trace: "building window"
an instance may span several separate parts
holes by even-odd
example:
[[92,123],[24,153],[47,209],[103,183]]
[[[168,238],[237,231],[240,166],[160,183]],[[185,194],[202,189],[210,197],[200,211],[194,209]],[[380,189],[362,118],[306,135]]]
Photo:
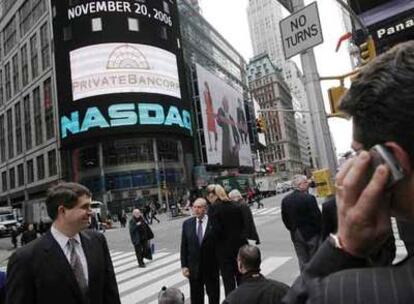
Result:
[[36,146],[42,144],[43,140],[43,130],[42,123],[41,106],[40,91],[39,87],[38,87],[33,90],[33,105],[34,109],[33,110],[34,114],[35,134],[35,140]]
[[13,168],[12,167],[9,171],[10,188],[10,189],[14,189],[15,187],[15,169]]
[[10,159],[14,157],[14,151],[13,124],[12,109],[9,109],[7,112],[7,125],[8,149],[8,159]]
[[5,128],[5,122],[4,115],[0,115],[0,163],[2,163],[6,161],[6,153]]
[[27,51],[27,46],[25,43],[21,48],[21,57],[22,75],[22,83],[23,87],[27,85],[29,81],[29,75]]
[[46,0],[31,0],[29,1],[24,1],[24,4],[20,7],[19,11],[19,15],[21,35],[24,36],[40,18],[47,10]]
[[33,182],[34,180],[34,169],[33,160],[28,160],[26,164],[27,168],[27,182],[28,184]]
[[11,85],[11,77],[10,62],[8,62],[5,66],[5,87],[6,101],[7,101],[11,98],[12,94]]
[[31,61],[32,77],[33,79],[37,77],[39,72],[38,69],[38,54],[37,43],[37,39],[36,32],[30,39],[30,51]]
[[32,129],[31,125],[32,121],[30,99],[30,95],[26,95],[23,99],[24,113],[24,120],[25,138],[25,142],[26,150],[30,150],[32,147]]
[[18,155],[22,153],[23,149],[23,145],[22,128],[22,122],[21,103],[19,102],[17,102],[15,106],[15,122],[16,142],[16,155]]
[[160,29],[160,35],[162,39],[167,40],[168,38],[167,32],[167,28],[163,26],[161,26]]
[[46,22],[40,29],[40,39],[41,47],[42,65],[42,69],[44,70],[50,66],[50,49],[49,32],[48,23]]
[[3,31],[4,45],[3,44],[4,52],[5,57],[17,43],[17,36],[16,19],[14,16],[5,27]]
[[12,60],[13,72],[13,92],[15,96],[19,91],[20,87],[19,74],[18,55],[17,53],[13,56]]
[[17,169],[18,179],[18,186],[20,187],[24,185],[24,169],[23,164],[19,164],[21,165],[18,165]]
[[[95,32],[102,31],[102,19],[100,18],[92,18],[91,23],[92,21],[92,31]],[[130,19],[129,17],[128,20]]]
[[48,152],[48,162],[49,172],[49,176],[53,176],[57,174],[57,165],[56,150],[52,150]]
[[52,93],[51,78],[46,79],[43,84],[44,98],[44,102],[45,120],[46,134],[46,138],[47,140],[53,138],[55,134],[54,127],[53,105],[52,98]]
[[0,105],[1,107],[4,103],[3,94],[3,72],[0,68]]
[[44,157],[45,156],[41,155],[36,158],[37,164],[37,179],[40,180],[44,179],[45,177],[45,170]]
[[165,1],[163,1],[163,8],[165,13],[170,14],[170,11],[168,3]]
[[138,19],[134,18],[128,18],[128,27],[129,31],[137,31],[135,32],[139,31],[139,24]]
[[2,173],[2,191],[5,192],[6,192],[8,188],[7,177],[7,172],[5,171],[3,172]]

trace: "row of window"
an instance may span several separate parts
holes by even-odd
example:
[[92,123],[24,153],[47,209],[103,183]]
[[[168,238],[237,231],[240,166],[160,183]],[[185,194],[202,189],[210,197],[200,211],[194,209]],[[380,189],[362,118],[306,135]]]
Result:
[[[0,106],[11,99],[11,98],[22,91],[20,89],[28,85],[30,80],[34,80],[40,73],[39,64],[39,49],[38,36],[36,31],[30,38],[29,43],[24,43],[20,48],[4,66],[4,70],[0,70]],[[41,70],[43,71],[51,66],[50,41],[49,26],[47,22],[40,27],[40,43],[41,65]],[[28,56],[30,51],[30,59]]]
[[[21,6],[18,11],[18,14],[14,15],[4,28],[2,32],[3,39],[3,43],[4,57],[8,54],[18,42],[34,25],[47,10],[47,4],[46,0],[26,0]],[[18,33],[18,22],[20,31]]]
[[[46,155],[41,154],[33,159],[28,160],[24,163],[19,164],[15,167],[9,168],[8,171],[3,171],[1,174],[1,178],[2,190],[3,192],[24,186],[26,184],[30,184],[36,181],[40,181],[46,178],[46,170],[45,155],[47,158],[48,177],[51,177],[57,175],[57,157],[56,150],[55,149],[48,151]],[[35,164],[36,166],[36,177],[35,174]]]
[[37,86],[21,100],[15,103],[14,106],[10,107],[2,114],[0,114],[0,164],[15,157],[21,154],[25,151],[29,151],[34,147],[42,144],[46,141],[55,137],[55,128],[52,98],[52,87],[51,78],[47,78],[42,85],[43,93],[41,97],[41,87]]

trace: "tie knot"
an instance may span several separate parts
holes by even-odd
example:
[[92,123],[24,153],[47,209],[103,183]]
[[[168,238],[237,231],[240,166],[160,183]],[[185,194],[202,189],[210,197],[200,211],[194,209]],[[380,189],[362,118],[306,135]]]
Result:
[[76,239],[72,238],[71,237],[68,241],[68,246],[71,248],[75,248],[75,247],[78,243],[78,241]]
[[203,220],[201,219],[199,219],[199,224],[202,224]]

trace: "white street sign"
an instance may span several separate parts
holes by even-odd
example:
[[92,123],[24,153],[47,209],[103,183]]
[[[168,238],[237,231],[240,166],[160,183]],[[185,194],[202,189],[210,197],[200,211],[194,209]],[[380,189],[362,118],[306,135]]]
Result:
[[323,38],[317,3],[315,1],[309,5],[280,21],[280,27],[285,59],[288,59],[306,50],[322,43],[323,43]]

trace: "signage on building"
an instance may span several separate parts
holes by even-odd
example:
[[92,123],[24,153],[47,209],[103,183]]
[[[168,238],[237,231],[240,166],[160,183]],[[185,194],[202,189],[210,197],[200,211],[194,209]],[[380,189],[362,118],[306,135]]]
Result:
[[207,158],[207,163],[213,165],[220,165],[228,167],[234,167],[245,166],[252,167],[252,153],[251,153],[247,122],[242,93],[233,88],[223,80],[219,78],[199,65],[196,66],[197,74],[198,86],[200,94],[200,106],[202,115],[205,147]]
[[383,42],[395,40],[395,42],[400,42],[410,40],[414,38],[414,9],[408,11],[378,23],[372,25],[368,28],[372,34],[375,41],[380,46]]
[[178,11],[175,1],[154,0],[146,2],[130,0],[116,1],[89,1],[84,3],[66,0],[52,0],[55,53],[59,122],[59,127],[62,146],[79,145],[89,139],[106,138],[126,134],[135,134],[152,136],[165,134],[192,135],[190,102],[186,94],[182,51],[179,45]]
[[311,4],[280,21],[280,26],[282,41],[285,57],[286,60],[306,50],[314,47],[322,43],[323,43],[323,37],[319,15],[318,11],[317,2],[310,3]]

